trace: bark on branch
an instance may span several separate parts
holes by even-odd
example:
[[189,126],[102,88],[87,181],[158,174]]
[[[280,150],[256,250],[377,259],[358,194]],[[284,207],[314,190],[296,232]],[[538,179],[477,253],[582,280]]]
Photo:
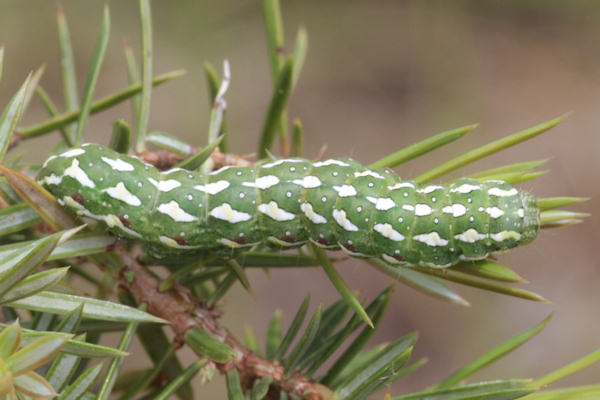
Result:
[[[167,292],[160,292],[158,287],[159,283],[156,278],[152,275],[130,255],[123,249],[116,250],[126,265],[121,274],[120,285],[126,288],[133,296],[138,304],[146,304],[149,312],[170,322],[172,328],[178,339],[182,340],[186,332],[191,328],[198,327],[232,348],[236,354],[235,359],[230,362],[216,365],[221,374],[233,369],[237,369],[244,380],[249,379],[253,381],[268,375],[273,378],[272,386],[294,394],[302,399],[311,400],[324,400],[333,399],[333,392],[326,387],[310,380],[298,372],[285,377],[283,365],[264,359],[244,346],[224,327],[218,322],[218,314],[198,303],[186,288],[178,286]],[[135,277],[131,280],[126,279],[124,273],[128,271]]]

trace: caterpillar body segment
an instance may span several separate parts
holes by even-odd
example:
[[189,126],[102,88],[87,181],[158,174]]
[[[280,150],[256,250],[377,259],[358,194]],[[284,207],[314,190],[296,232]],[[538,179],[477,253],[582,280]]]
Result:
[[506,250],[533,240],[539,229],[539,210],[532,195],[500,181],[480,181],[462,178],[451,185],[431,185],[419,187],[412,181],[403,181],[390,170],[372,170],[351,159],[333,159],[314,162],[302,158],[283,159],[250,167],[226,167],[206,175],[180,168],[162,172],[134,157],[120,154],[100,145],[87,144],[48,159],[37,178],[63,205],[81,216],[104,222],[114,235],[143,242],[150,256],[158,258],[173,258],[196,253],[218,252],[224,256],[264,243],[281,248],[299,247],[309,241],[327,249],[341,249],[355,257],[377,257],[394,264],[448,267],[462,260],[482,259],[495,252]]

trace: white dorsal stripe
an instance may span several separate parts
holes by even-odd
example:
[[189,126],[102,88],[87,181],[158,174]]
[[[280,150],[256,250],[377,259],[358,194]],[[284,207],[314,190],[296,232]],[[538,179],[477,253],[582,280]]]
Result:
[[455,203],[450,206],[446,206],[442,208],[442,211],[447,214],[452,214],[454,218],[455,217],[459,217],[462,216],[466,214],[466,208],[463,204]]
[[95,188],[95,184],[88,176],[83,169],[79,168],[79,162],[77,159],[73,159],[71,166],[65,169],[64,176],[68,176],[78,181],[81,185],[86,187]]
[[219,219],[232,223],[236,223],[246,221],[251,219],[251,215],[247,213],[238,211],[233,209],[228,203],[224,203],[219,206],[212,209],[209,214],[213,217]]
[[193,187],[194,189],[205,192],[211,195],[214,195],[224,190],[230,186],[230,182],[223,180],[219,180],[219,181],[206,184],[207,185],[197,185]]
[[362,172],[354,172],[354,176],[357,177],[361,177],[370,176],[377,179],[385,179],[384,177],[377,173],[373,171],[369,170],[366,170]]
[[59,157],[63,157],[67,158],[70,157],[74,157],[85,153],[85,150],[84,150],[80,148],[76,148],[64,152],[59,155]]
[[321,182],[319,178],[315,176],[305,176],[304,178],[300,179],[293,180],[292,183],[299,185],[305,188],[315,188],[320,187],[322,183]]
[[359,230],[357,226],[355,225],[349,220],[348,221],[346,213],[344,210],[340,210],[334,209],[332,214],[334,219],[344,230],[349,231],[357,231]]
[[260,168],[265,169],[271,168],[285,163],[299,163],[303,162],[303,160],[295,159],[281,159],[273,162],[267,163],[260,166]]
[[425,204],[416,204],[415,207],[415,215],[418,216],[426,216],[430,215],[433,211],[431,207],[429,205]]
[[375,208],[378,210],[384,210],[382,211],[388,210],[392,208],[396,205],[394,201],[390,198],[377,198],[369,196],[365,198],[370,202],[374,204],[375,204]]
[[161,204],[158,206],[157,210],[162,213],[168,216],[177,222],[191,222],[197,220],[197,218],[183,210],[180,206],[175,200],[171,200],[170,202]]
[[337,191],[339,197],[349,197],[357,195],[357,191],[356,190],[353,186],[343,184],[345,185],[337,186],[333,186],[333,189]]
[[414,189],[416,187],[415,184],[414,184],[410,182],[400,182],[393,185],[387,187],[389,191],[404,188],[410,188]]
[[53,155],[49,157],[44,163],[42,167],[42,168],[46,168],[46,167],[51,160],[52,162],[52,160],[57,158],[59,156]]
[[59,156],[50,156],[45,162],[44,160],[44,165],[42,165],[42,168],[46,168],[46,167],[50,161],[51,161],[58,157]]
[[139,198],[130,192],[128,190],[125,186],[123,182],[119,182],[115,187],[111,187],[101,190],[106,193],[111,197],[118,200],[122,201],[130,205],[135,206],[140,206],[141,202]]
[[400,233],[394,229],[393,229],[392,225],[388,223],[383,223],[385,224],[375,224],[374,226],[374,230],[379,233],[383,236],[391,240],[398,242],[404,240],[405,237]]
[[135,169],[134,166],[120,159],[113,159],[103,156],[101,158],[102,162],[103,161],[114,169],[114,170],[122,172],[132,171]]
[[181,182],[171,179],[167,180],[162,180],[158,182],[158,186],[157,187],[159,191],[164,192],[168,192],[176,188],[181,186]]
[[333,165],[343,166],[346,167],[351,165],[349,164],[339,160],[332,159],[328,159],[328,160],[321,161],[313,163],[313,167],[319,167]]
[[181,168],[173,168],[169,170],[163,172],[164,175],[167,175],[178,172],[183,172],[188,173],[191,171]]
[[157,181],[155,179],[151,178],[147,178],[150,183],[156,187],[159,191],[164,192],[168,192],[180,186],[182,185],[179,181],[172,179]]
[[302,203],[300,207],[303,212],[308,219],[312,222],[316,224],[323,224],[327,222],[326,218],[321,215],[320,215],[314,211],[312,205],[309,203]]
[[463,242],[468,243],[475,243],[476,241],[483,240],[488,238],[487,234],[480,233],[476,230],[472,228],[471,228],[460,234],[455,235],[454,238]]
[[429,233],[421,234],[413,236],[413,240],[421,242],[433,247],[440,246],[445,246],[448,244],[448,240],[441,238],[437,232],[434,231]]
[[455,193],[467,194],[475,190],[481,190],[481,186],[478,185],[474,185],[465,183],[455,188],[450,189],[450,192]]
[[276,202],[272,200],[267,204],[260,204],[257,209],[262,213],[277,221],[288,221],[294,219],[295,215],[284,210],[280,208]]
[[517,189],[513,188],[506,190],[495,187],[488,190],[488,194],[499,197],[504,197],[513,196],[517,194],[519,194],[518,193]]
[[425,194],[427,194],[437,190],[444,189],[444,187],[439,185],[431,185],[417,190],[417,192]]
[[486,210],[487,213],[491,218],[496,219],[504,215],[504,211],[501,209],[495,206],[491,207],[487,207]]
[[248,187],[255,187],[263,190],[275,185],[279,183],[280,181],[276,176],[272,175],[266,175],[268,176],[263,176],[256,179],[255,182],[243,182],[242,185]]

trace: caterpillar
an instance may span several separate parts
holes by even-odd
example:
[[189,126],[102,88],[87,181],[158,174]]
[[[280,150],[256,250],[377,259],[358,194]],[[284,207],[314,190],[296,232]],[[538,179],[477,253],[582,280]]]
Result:
[[354,257],[378,257],[391,264],[428,266],[438,268],[449,267],[463,260],[478,260],[531,241],[537,236],[540,224],[540,212],[533,195],[501,181],[480,181],[464,178],[449,185],[416,186],[415,182],[402,180],[391,170],[370,169],[351,159],[340,158],[314,162],[303,158],[281,159],[249,167],[228,166],[207,174],[176,168],[162,172],[132,156],[124,155],[97,144],[85,144],[48,159],[38,174],[37,180],[58,199],[59,203],[79,215],[105,223],[109,231],[122,238],[141,241],[149,255],[158,259],[175,258],[191,254],[213,252],[227,256],[262,243],[284,249],[301,246],[309,241],[325,249],[342,250]]

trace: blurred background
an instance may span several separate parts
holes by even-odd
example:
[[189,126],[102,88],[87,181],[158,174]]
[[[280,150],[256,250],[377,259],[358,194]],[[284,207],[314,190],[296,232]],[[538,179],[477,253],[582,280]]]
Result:
[[[573,110],[573,115],[549,133],[457,172],[462,175],[512,162],[549,158],[551,173],[521,186],[541,197],[564,195],[592,197],[590,201],[574,208],[593,214],[581,225],[542,232],[534,243],[501,257],[501,263],[513,267],[531,283],[525,286],[551,300],[552,304],[541,304],[472,289],[454,286],[473,306],[463,307],[432,299],[399,283],[385,318],[371,343],[387,342],[416,329],[421,333],[413,358],[428,357],[430,362],[415,374],[399,382],[393,393],[421,389],[439,380],[507,338],[534,325],[553,311],[554,319],[542,333],[524,347],[471,379],[538,377],[600,347],[600,264],[593,255],[600,236],[599,134],[600,79],[600,3],[591,1],[464,1],[442,2],[392,1],[282,1],[287,50],[291,50],[298,26],[305,25],[310,39],[306,63],[288,109],[290,118],[299,117],[305,127],[305,155],[312,158],[327,144],[326,157],[350,156],[366,164],[432,134],[474,122],[482,124],[462,140],[396,169],[402,177],[409,178],[464,151]],[[259,1],[153,1],[155,74],[184,67],[188,74],[153,91],[150,129],[169,132],[200,146],[206,142],[209,103],[201,64],[208,60],[218,68],[225,57],[231,62],[232,82],[226,97],[230,151],[242,154],[255,153],[262,121],[272,91],[261,8]],[[0,43],[5,46],[4,75],[0,89],[0,104],[5,105],[28,73],[43,63],[48,64],[41,84],[57,104],[62,104],[55,15],[58,3],[45,0],[1,0],[0,5]],[[251,271],[255,299],[238,287],[224,301],[224,324],[242,338],[245,324],[251,324],[262,339],[272,312],[281,307],[286,327],[306,293],[311,292],[313,310],[321,300],[326,306],[339,297],[320,269],[293,269],[270,272]],[[112,19],[111,36],[95,99],[128,86],[123,43],[139,49],[139,21],[136,1],[108,1]],[[61,2],[69,22],[81,93],[101,20],[104,1],[72,1]],[[348,285],[369,300],[391,281],[359,260],[349,260],[338,267]],[[126,103],[89,119],[86,139],[106,144],[115,118],[131,119],[130,105]],[[48,147],[57,140],[56,133],[25,143],[29,159],[41,161]],[[599,365],[566,379],[563,384],[598,383]],[[48,118],[41,104],[34,99],[24,122],[28,124]],[[220,376],[212,385],[215,399],[224,396]],[[129,367],[145,362],[143,358],[126,360]]]

